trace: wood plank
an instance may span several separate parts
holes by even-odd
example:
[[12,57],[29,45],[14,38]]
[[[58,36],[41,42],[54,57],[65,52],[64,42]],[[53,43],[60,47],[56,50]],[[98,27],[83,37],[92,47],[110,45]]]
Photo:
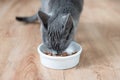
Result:
[[[15,20],[15,17],[16,15],[21,16],[29,16],[33,14],[38,10],[40,5],[39,4],[37,0],[35,1],[30,1],[28,0],[24,1],[13,0],[12,4],[7,11],[0,19],[0,40],[0,61],[0,74],[1,78],[0,80],[50,80],[63,80],[63,71],[58,71],[44,68],[40,63],[39,54],[38,56],[37,50],[37,46],[41,43],[40,30],[39,24],[26,24],[20,23]],[[53,76],[55,75],[57,76],[55,77],[50,77]],[[59,75],[56,75],[57,73]],[[35,4],[37,5],[34,5]],[[22,6],[24,7],[21,7]],[[26,12],[27,11],[29,12]]]
[[77,65],[77,67],[71,69],[65,70],[55,70],[49,69],[41,65],[39,57],[39,55],[37,52],[37,47],[41,42],[41,34],[39,24],[26,24],[17,22],[15,19],[16,16],[30,16],[34,14],[38,10],[41,5],[40,6],[39,0],[11,0],[13,1],[5,0],[1,0],[0,3],[0,80],[120,80],[120,49],[119,51],[120,45],[120,4],[120,0],[85,0],[85,4],[83,12],[80,19],[78,30],[76,34],[76,41],[80,43],[83,47],[83,51],[81,56],[79,65]]
[[[120,18],[120,13],[118,9],[117,10],[118,6],[120,7],[120,5],[115,5],[120,1],[113,1],[107,0],[105,1],[101,0],[97,1],[95,0],[89,1],[85,1],[85,5],[84,10],[82,14],[81,19],[79,26],[78,33],[77,31],[76,39],[83,47],[83,52],[81,56],[80,63],[76,68],[69,70],[64,71],[65,79],[66,80],[119,80],[119,70],[118,70],[120,67],[119,60],[120,62],[120,49],[119,51],[120,45],[120,22],[119,24]],[[109,7],[110,3],[112,6]]]

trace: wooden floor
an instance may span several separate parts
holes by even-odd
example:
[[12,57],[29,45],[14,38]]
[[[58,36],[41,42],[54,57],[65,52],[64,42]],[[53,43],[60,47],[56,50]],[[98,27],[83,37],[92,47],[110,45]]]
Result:
[[40,63],[39,59],[39,55],[37,52],[37,47],[41,42],[41,36],[39,24],[28,24],[20,23],[15,20],[15,16],[29,16],[35,13],[39,9],[40,5],[39,0],[0,0],[0,80],[120,80],[120,0],[85,0],[84,10],[81,16],[78,31],[76,35],[76,40],[82,45],[83,49],[79,65],[77,67],[67,70],[53,70],[43,67]]

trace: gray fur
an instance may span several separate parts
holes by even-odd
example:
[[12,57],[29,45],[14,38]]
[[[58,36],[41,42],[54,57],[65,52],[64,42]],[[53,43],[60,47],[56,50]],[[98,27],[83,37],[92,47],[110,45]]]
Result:
[[[42,29],[42,36],[44,44],[49,48],[54,50],[58,52],[59,53],[60,53],[66,49],[72,40],[74,40],[75,29],[77,28],[78,20],[79,22],[80,13],[82,12],[83,4],[83,0],[42,0],[43,4],[43,5],[41,9],[43,11],[39,11],[38,14],[42,23],[43,28]],[[48,18],[49,15],[49,17],[46,21],[46,22],[42,19],[41,18],[43,14],[45,14]],[[45,4],[47,4],[47,7],[44,5]],[[44,25],[44,23],[47,23],[47,24]],[[40,13],[44,13],[42,14]]]
[[30,17],[16,17],[16,20],[23,22],[29,23],[36,22],[34,21],[38,20],[37,14],[34,15]]
[[40,0],[42,1],[42,5],[41,9],[38,13],[38,16],[40,20],[42,23],[42,36],[43,42],[48,48],[52,50],[57,51],[57,53],[61,53],[63,51],[69,46],[70,42],[74,40],[74,38],[75,30],[76,30],[80,15],[82,11],[83,7],[83,0]]

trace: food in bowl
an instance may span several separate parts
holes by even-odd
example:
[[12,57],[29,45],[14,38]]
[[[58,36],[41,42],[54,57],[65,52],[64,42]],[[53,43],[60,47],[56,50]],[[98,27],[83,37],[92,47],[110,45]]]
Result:
[[[54,55],[50,52],[45,52],[46,55],[51,56],[62,56],[60,57],[71,56],[66,52],[62,52],[64,53]],[[73,55],[77,53],[78,52],[75,52],[70,55]]]
[[[67,52],[68,54],[69,55],[64,57],[60,56],[54,56],[55,52],[51,50],[48,49],[43,43],[38,46],[38,52],[40,55],[40,61],[42,65],[48,68],[55,69],[63,69],[61,70],[66,69],[67,69],[75,67],[79,62],[80,61],[80,57],[82,50],[82,48],[80,44],[73,41],[73,43],[72,41],[68,47],[64,52]],[[53,53],[53,55],[51,54],[46,55],[45,52],[48,52],[46,53],[51,52]],[[76,52],[76,51],[78,52],[72,55],[71,53]]]

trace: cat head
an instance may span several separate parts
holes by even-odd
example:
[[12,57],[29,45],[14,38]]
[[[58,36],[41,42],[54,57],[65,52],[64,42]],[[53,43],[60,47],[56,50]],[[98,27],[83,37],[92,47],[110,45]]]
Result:
[[42,28],[42,35],[43,43],[50,49],[57,51],[59,53],[63,51],[68,47],[70,43],[73,39],[73,36],[74,30],[72,16],[70,14],[55,16],[50,16],[45,13],[41,11],[40,12],[39,10],[38,15],[43,27]]

